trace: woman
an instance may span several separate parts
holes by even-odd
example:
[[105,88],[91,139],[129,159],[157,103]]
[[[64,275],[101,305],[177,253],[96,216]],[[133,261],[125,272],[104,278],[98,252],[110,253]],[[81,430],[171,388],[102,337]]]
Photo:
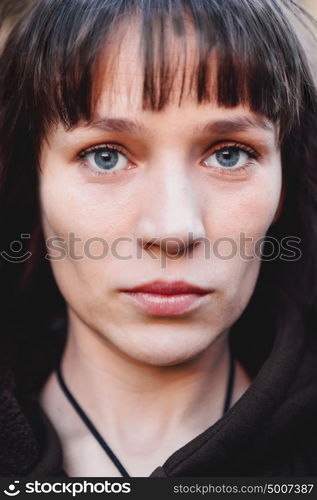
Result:
[[276,0],[176,1],[40,0],[11,33],[1,58],[1,207],[2,239],[1,283],[5,292],[2,302],[2,409],[1,475],[136,476],[315,476],[317,471],[316,309],[317,181],[317,99],[312,69],[302,40],[313,36],[313,22],[294,2]]

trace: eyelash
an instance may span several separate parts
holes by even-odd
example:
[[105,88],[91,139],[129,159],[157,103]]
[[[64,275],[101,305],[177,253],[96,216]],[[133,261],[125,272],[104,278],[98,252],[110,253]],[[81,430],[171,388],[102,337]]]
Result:
[[261,157],[254,149],[246,145],[237,142],[233,142],[229,140],[225,140],[215,145],[209,154],[205,155],[205,159],[214,154],[226,148],[235,148],[247,154],[249,158],[248,162],[244,165],[239,167],[234,168],[209,167],[211,166],[206,165],[206,167],[217,171],[221,175],[230,176],[234,175],[238,175],[247,171],[250,167],[254,166],[254,161],[258,161]]
[[79,153],[77,157],[79,161],[81,166],[90,170],[94,176],[110,176],[117,175],[121,171],[115,171],[111,172],[111,171],[106,172],[101,170],[95,170],[90,166],[88,164],[86,157],[89,153],[97,153],[107,148],[111,150],[117,151],[126,157],[130,166],[134,164],[129,160],[128,155],[125,149],[120,146],[116,144],[103,144],[91,147],[84,150]]
[[[249,161],[244,165],[236,168],[214,167],[207,165],[204,167],[215,171],[221,175],[238,175],[248,170],[252,166],[254,165],[254,160],[256,161],[260,159],[260,155],[252,148],[240,143],[234,142],[227,140],[229,141],[222,141],[213,147],[213,149],[204,155],[204,161],[212,155],[225,148],[235,148],[245,153],[249,156]],[[106,148],[112,150],[117,151],[126,157],[129,165],[129,170],[134,163],[129,160],[128,154],[124,148],[116,144],[101,144],[101,145],[90,147],[80,152],[77,157],[81,167],[89,169],[94,176],[111,176],[119,174],[122,171],[110,171],[94,170],[88,163],[86,158],[89,153],[98,153]],[[122,170],[128,170],[126,168]]]

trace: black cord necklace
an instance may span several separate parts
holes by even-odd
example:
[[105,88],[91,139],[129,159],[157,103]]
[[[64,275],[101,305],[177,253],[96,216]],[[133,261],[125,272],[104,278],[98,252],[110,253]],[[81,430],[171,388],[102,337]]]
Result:
[[[130,477],[130,476],[122,464],[103,438],[78,403],[66,385],[61,372],[60,364],[58,364],[55,370],[59,384],[65,395],[77,413],[104,450],[123,477]],[[229,374],[227,384],[225,400],[224,399],[223,415],[229,410],[232,396],[235,372],[235,361],[230,349]]]

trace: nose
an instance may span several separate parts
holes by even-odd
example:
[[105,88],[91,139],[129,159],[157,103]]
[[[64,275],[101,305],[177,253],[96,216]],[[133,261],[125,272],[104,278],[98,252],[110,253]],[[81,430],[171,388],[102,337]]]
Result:
[[152,252],[155,248],[162,250],[170,255],[184,253],[189,251],[200,244],[200,240],[205,237],[205,232],[200,205],[200,194],[192,181],[183,169],[175,169],[171,174],[171,169],[162,169],[160,175],[151,180],[151,184],[147,186],[143,199],[142,208],[137,224],[136,231],[138,242],[142,245],[144,249],[151,248]]

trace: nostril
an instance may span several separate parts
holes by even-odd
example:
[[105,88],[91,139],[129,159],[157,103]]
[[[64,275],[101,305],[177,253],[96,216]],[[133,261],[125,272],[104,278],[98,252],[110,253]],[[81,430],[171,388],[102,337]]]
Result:
[[166,237],[164,238],[153,238],[147,239],[141,238],[137,239],[143,248],[143,249],[148,250],[153,249],[153,247],[157,247],[159,249],[164,251],[167,255],[173,256],[177,255],[181,255],[192,252],[195,247],[200,243],[200,239],[196,238],[184,238]]
[[152,247],[157,241],[154,237],[153,239],[152,239],[149,241],[145,243],[142,242],[142,246],[146,249],[148,249]]
[[161,245],[167,254],[172,256],[175,255],[183,255],[192,252],[194,248],[199,242],[200,241],[191,241],[185,240],[174,239],[170,240],[164,240],[164,243]]

